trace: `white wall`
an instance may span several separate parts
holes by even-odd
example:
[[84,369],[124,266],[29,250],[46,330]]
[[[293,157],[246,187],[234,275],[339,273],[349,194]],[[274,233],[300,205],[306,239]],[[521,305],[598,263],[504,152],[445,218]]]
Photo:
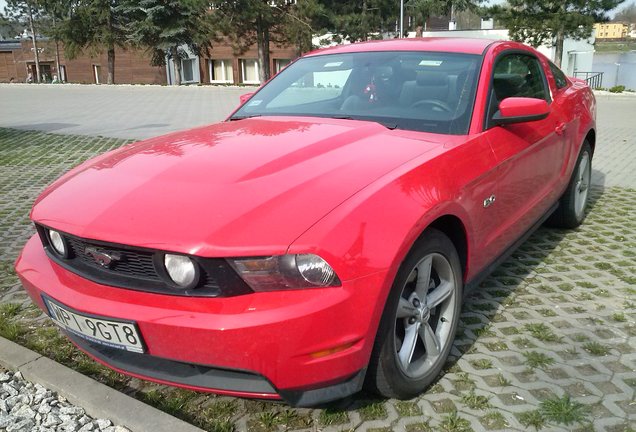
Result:
[[[186,52],[188,56],[187,59],[193,59],[193,78],[189,81],[185,80],[184,71],[182,66],[181,73],[181,79],[183,84],[194,83],[198,83],[201,81],[200,72],[199,61],[199,57],[190,52],[190,51],[186,45],[179,47]],[[174,85],[174,78],[175,74],[174,63],[173,59],[166,59],[166,63],[167,85]]]

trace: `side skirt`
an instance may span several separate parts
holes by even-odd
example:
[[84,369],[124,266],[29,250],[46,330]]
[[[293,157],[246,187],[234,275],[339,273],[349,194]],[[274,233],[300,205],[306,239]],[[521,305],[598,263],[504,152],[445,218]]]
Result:
[[523,243],[544,223],[559,206],[558,200],[549,210],[516,241],[510,246],[497,258],[483,270],[469,281],[466,282],[464,289],[464,297],[466,295],[478,287],[481,282],[485,279],[498,267]]

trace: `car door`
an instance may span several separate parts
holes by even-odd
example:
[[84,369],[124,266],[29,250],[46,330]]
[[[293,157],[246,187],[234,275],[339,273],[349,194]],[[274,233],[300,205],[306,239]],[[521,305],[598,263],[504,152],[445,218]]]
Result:
[[[498,173],[496,201],[496,210],[500,224],[495,235],[502,250],[516,241],[551,207],[560,193],[558,181],[565,148],[563,140],[564,124],[562,111],[553,106],[544,68],[538,58],[529,51],[503,51],[496,60],[493,70],[486,123],[487,137],[498,162]],[[543,99],[551,104],[549,116],[542,120],[502,125],[495,125],[489,121],[497,111],[499,102],[508,97],[530,97]]]

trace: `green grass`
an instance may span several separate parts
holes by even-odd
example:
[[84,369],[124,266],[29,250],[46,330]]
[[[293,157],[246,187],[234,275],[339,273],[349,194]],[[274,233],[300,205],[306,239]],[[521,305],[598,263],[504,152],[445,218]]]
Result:
[[324,426],[337,425],[344,424],[349,422],[349,418],[346,411],[334,408],[327,408],[320,411],[319,418],[319,423]]
[[534,410],[530,411],[527,411],[517,414],[517,418],[521,424],[528,428],[533,428],[538,431],[544,428],[546,421],[545,419],[539,410]]
[[503,414],[497,411],[491,411],[486,414],[480,418],[480,423],[488,430],[499,430],[510,427]]
[[556,397],[541,401],[539,410],[542,416],[547,420],[555,423],[569,425],[576,423],[584,423],[587,419],[588,414],[586,406],[571,399],[570,395],[566,394],[560,398]]
[[421,415],[421,410],[417,403],[408,401],[397,401],[395,404],[396,411],[400,417],[408,417]]
[[525,363],[529,368],[533,369],[537,368],[544,369],[553,364],[554,363],[554,359],[547,355],[540,352],[532,351],[527,351],[522,354],[526,357]]
[[596,356],[604,356],[610,353],[610,348],[602,344],[595,341],[591,341],[586,343],[582,345],[582,348],[589,353]]
[[471,392],[466,394],[462,395],[461,402],[468,407],[472,409],[479,410],[484,410],[491,407],[489,400],[491,398]]
[[614,321],[619,322],[623,322],[627,321],[627,318],[624,313],[620,312],[619,312],[612,314],[611,319]]
[[20,304],[16,303],[6,303],[0,305],[0,316],[2,316],[8,319],[11,318],[15,317],[21,311],[22,307]]
[[374,401],[362,407],[358,410],[360,415],[361,419],[365,421],[368,420],[372,420],[383,419],[387,417],[387,412],[383,401]]
[[439,426],[439,431],[444,432],[471,432],[470,422],[463,418],[458,416],[457,411],[453,411],[453,412],[445,416]]
[[489,369],[493,367],[493,362],[489,359],[478,359],[476,360],[470,361],[471,364],[474,368],[479,369]]
[[543,342],[554,342],[552,343],[560,342],[562,338],[554,333],[554,331],[544,323],[535,323],[533,324],[526,324],[525,329],[534,337],[539,340]]

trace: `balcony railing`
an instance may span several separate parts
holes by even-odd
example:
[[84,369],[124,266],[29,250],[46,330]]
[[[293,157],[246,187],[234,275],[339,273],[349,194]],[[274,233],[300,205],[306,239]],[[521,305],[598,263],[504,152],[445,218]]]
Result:
[[602,87],[603,77],[603,72],[574,72],[574,78],[580,78],[585,79],[589,86],[594,89]]

